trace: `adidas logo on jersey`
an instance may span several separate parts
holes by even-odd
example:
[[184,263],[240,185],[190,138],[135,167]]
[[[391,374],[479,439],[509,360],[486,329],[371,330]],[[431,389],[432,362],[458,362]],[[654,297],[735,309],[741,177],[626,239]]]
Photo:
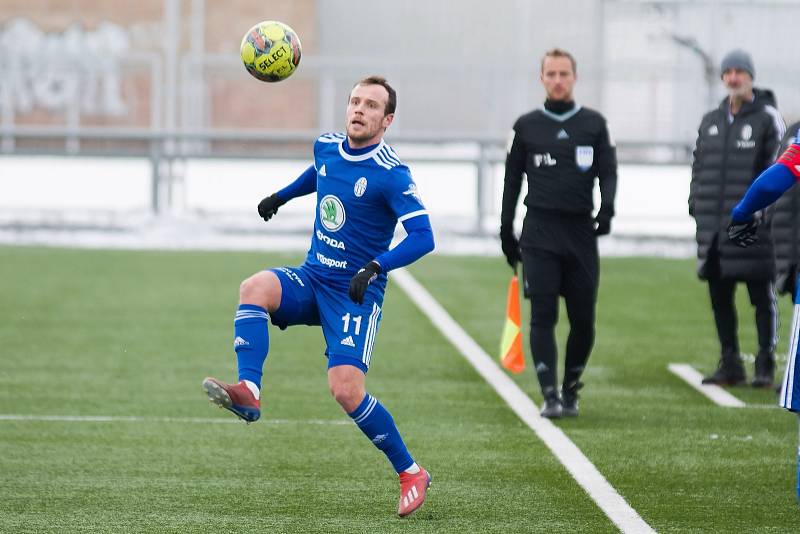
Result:
[[712,125],[708,130],[708,135],[713,136],[715,136],[719,134],[719,131],[717,125]]
[[326,167],[324,163],[319,170],[318,173],[321,176],[327,176],[326,171]]
[[355,347],[355,344],[353,339],[352,336],[347,336],[347,337],[341,340],[340,344],[343,345],[351,347]]
[[537,373],[545,372],[549,370],[549,368],[544,362],[540,362],[536,367],[535,369]]
[[249,342],[246,341],[246,340],[239,336],[237,336],[234,341],[234,347],[249,346]]
[[569,139],[569,136],[567,132],[562,128],[557,134],[556,138],[559,139]]

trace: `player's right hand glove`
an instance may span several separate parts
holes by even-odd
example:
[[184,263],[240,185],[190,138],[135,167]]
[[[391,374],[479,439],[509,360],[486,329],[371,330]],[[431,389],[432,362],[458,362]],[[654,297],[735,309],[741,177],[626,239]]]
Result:
[[751,246],[758,240],[757,231],[761,221],[760,213],[756,213],[749,221],[739,223],[731,221],[727,228],[727,232],[730,240],[737,245],[744,248]]
[[516,270],[518,262],[522,261],[519,242],[514,234],[513,229],[509,229],[505,227],[501,227],[500,236],[502,250],[508,263],[512,269]]
[[351,279],[349,287],[349,298],[359,305],[363,304],[364,296],[370,283],[374,281],[381,272],[381,266],[375,261],[371,261],[366,266],[359,270],[357,274]]
[[277,213],[279,207],[287,202],[283,200],[275,193],[263,199],[258,206],[258,213],[265,221],[269,221],[271,217]]

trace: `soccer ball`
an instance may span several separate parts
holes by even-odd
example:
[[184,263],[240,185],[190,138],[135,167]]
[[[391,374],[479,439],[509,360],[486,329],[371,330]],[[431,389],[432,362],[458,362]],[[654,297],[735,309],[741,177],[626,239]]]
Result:
[[257,79],[267,82],[277,82],[285,79],[296,71],[301,57],[301,43],[296,33],[287,25],[278,21],[263,21],[252,27],[242,39],[240,51],[242,60],[247,71]]

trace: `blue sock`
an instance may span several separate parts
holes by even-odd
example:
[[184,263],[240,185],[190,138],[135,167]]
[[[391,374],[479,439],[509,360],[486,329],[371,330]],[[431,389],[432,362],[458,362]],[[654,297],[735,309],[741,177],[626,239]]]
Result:
[[266,310],[259,306],[248,304],[241,304],[237,310],[234,322],[234,349],[237,355],[239,376],[239,380],[250,380],[260,388],[264,362],[266,360],[269,348],[268,321],[269,316]]
[[390,414],[375,398],[367,394],[357,408],[352,412],[348,414],[362,431],[373,443],[379,449],[384,452],[398,474],[411,467],[414,462],[408,451]]

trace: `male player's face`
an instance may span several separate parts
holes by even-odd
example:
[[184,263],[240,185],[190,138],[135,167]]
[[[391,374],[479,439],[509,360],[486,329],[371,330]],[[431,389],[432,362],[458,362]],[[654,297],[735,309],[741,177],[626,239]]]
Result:
[[546,56],[542,64],[541,81],[547,95],[547,98],[554,101],[568,101],[572,100],[573,87],[576,81],[576,76],[573,70],[571,61],[568,57],[556,56],[558,57]]
[[747,99],[751,98],[753,85],[753,81],[749,73],[743,69],[735,68],[726,69],[722,74],[722,80],[731,98],[736,99]]
[[385,131],[392,122],[394,114],[384,114],[389,96],[387,90],[381,85],[359,85],[355,86],[351,92],[346,113],[346,132],[349,139],[349,143],[352,148],[361,148],[380,142]]

